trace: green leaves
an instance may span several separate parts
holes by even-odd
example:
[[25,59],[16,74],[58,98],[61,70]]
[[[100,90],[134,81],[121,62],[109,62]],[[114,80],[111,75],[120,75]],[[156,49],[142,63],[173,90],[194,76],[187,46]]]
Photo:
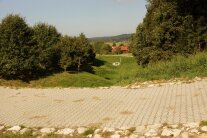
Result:
[[55,46],[59,41],[61,36],[58,32],[54,26],[43,23],[39,23],[34,26],[33,29],[34,34],[33,35],[33,39],[35,42],[35,48],[34,53],[36,53],[36,61],[37,65],[36,65],[39,70],[45,70],[45,71],[57,69],[58,67],[59,54],[57,50],[56,52]]
[[206,37],[207,31],[207,27],[206,23],[207,19],[207,12],[202,9],[207,7],[207,2],[203,0],[199,1],[200,0],[178,0],[174,1],[166,0],[149,0],[148,11],[144,19],[142,24],[139,25],[131,43],[131,49],[133,53],[137,60],[138,64],[147,64],[151,62],[156,62],[161,60],[165,60],[172,59],[176,55],[183,55],[185,56],[193,54],[198,51],[202,51],[206,49],[207,45],[207,41]]
[[40,76],[53,73],[55,71],[60,71],[60,68],[62,68],[66,71],[68,69],[73,69],[77,70],[84,69],[90,67],[93,62],[95,58],[95,54],[87,38],[82,34],[78,37],[70,37],[66,36],[61,38],[61,34],[58,32],[54,26],[43,23],[39,23],[32,27],[29,27],[26,23],[23,18],[18,15],[10,15],[5,17],[0,24],[0,77],[11,79],[21,79],[28,80],[40,77]]
[[66,71],[69,69],[78,70],[85,68],[84,67],[90,66],[93,62],[95,58],[95,54],[92,47],[89,42],[83,34],[79,34],[81,35],[78,37],[72,37],[66,36],[62,37],[60,43],[59,41],[58,46],[61,52],[60,60],[60,65],[63,70]]
[[0,75],[4,77],[14,77],[23,78],[31,73],[32,64],[28,62],[30,62],[30,53],[29,49],[32,45],[32,38],[31,40],[32,31],[25,22],[23,18],[22,18],[17,15],[10,15],[8,16],[2,20],[0,27]]

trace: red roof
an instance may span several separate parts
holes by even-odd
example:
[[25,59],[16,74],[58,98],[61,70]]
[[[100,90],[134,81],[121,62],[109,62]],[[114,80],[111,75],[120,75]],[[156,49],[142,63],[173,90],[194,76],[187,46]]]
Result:
[[129,51],[129,50],[128,46],[120,46],[120,50],[123,51]]
[[129,47],[127,46],[112,46],[112,52],[116,51],[118,49],[123,52],[128,52],[129,51]]

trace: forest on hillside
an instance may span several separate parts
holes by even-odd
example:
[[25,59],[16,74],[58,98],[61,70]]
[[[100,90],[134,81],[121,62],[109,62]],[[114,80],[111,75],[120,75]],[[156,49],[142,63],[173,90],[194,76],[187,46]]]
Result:
[[92,42],[101,42],[99,41],[104,42],[120,42],[129,41],[131,37],[131,34],[122,34],[120,35],[114,36],[100,37],[96,37],[90,38],[88,39]]

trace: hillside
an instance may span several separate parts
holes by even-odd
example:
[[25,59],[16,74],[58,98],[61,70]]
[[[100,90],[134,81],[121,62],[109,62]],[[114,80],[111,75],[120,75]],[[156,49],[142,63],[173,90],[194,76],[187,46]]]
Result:
[[129,41],[131,36],[131,34],[123,34],[121,35],[113,36],[101,37],[97,37],[89,38],[90,41],[95,42],[99,41],[108,42],[118,42]]

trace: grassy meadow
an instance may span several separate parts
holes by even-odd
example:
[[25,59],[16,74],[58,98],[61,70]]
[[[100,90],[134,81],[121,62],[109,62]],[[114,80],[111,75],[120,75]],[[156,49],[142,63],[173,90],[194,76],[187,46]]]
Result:
[[[200,77],[207,77],[207,53],[200,53],[193,56],[187,58],[179,56],[170,61],[162,62],[155,63],[151,64],[144,68],[137,65],[136,61],[133,57],[119,56],[102,56],[104,55],[97,56],[96,65],[97,66],[93,66],[93,73],[85,72],[63,72],[54,74],[37,80],[33,80],[29,82],[24,82],[17,80],[6,80],[0,79],[0,86],[21,87],[96,87],[107,86],[122,85],[126,85],[131,83],[155,80],[168,80],[177,78],[182,79],[191,79],[197,76]],[[115,62],[121,62],[121,66],[113,66],[112,63]]]

